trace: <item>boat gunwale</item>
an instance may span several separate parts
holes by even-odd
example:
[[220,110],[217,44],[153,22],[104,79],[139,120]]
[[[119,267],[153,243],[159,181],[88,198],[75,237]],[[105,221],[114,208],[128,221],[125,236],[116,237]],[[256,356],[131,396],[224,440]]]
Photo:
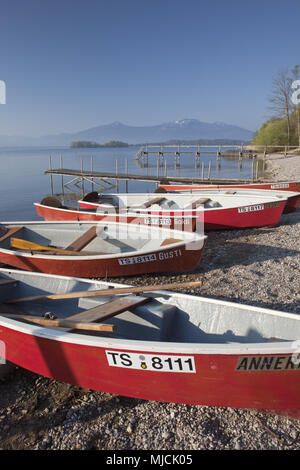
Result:
[[[295,340],[249,343],[197,343],[157,341],[151,341],[100,337],[69,332],[61,331],[47,327],[27,324],[14,319],[7,318],[1,314],[0,317],[0,326],[25,334],[39,337],[48,340],[57,341],[65,343],[74,344],[85,347],[96,347],[104,349],[110,348],[119,350],[157,352],[174,354],[217,355],[231,355],[284,354],[292,354],[297,353],[295,346],[299,349],[300,345],[300,340]],[[186,297],[211,304],[215,304],[238,308],[269,315],[278,316],[300,321],[300,316],[292,313],[257,307],[245,304],[240,304],[212,298],[192,295],[173,291],[153,290],[152,293],[167,297]],[[83,282],[90,284],[120,287],[128,287],[128,284],[121,284],[102,281],[90,280],[68,276],[54,276],[50,274],[44,274],[33,272],[22,272],[22,275],[39,276]],[[21,271],[4,268],[0,268],[0,273],[19,273]],[[150,295],[149,291],[146,295]]]
[[[243,197],[247,196],[256,197],[262,197],[262,194],[255,195],[247,194],[246,191],[251,191],[255,192],[257,191],[261,191],[261,193],[266,192],[266,197],[270,197],[276,199],[276,200],[280,199],[288,199],[292,197],[300,196],[300,192],[294,191],[285,191],[281,189],[271,189],[273,190],[265,189],[241,188],[237,187],[237,188],[233,187],[223,188],[217,187],[210,191],[212,193],[216,192],[216,194],[221,194],[225,196],[239,196]],[[171,194],[175,195],[176,193],[182,195],[187,194],[191,195],[192,194],[197,195],[204,194],[208,194],[209,188],[196,187],[191,189],[173,189],[165,194]],[[246,192],[239,195],[240,194],[229,194],[223,193],[223,191],[235,190],[235,188],[237,192],[241,190]],[[270,193],[277,193],[283,193],[283,197],[274,195],[273,197]],[[198,192],[192,192],[196,190]]]
[[[200,213],[208,211],[224,210],[228,210],[237,209],[245,207],[254,206],[258,204],[265,204],[277,202],[287,202],[289,198],[288,196],[279,198],[275,196],[269,196],[264,197],[260,196],[253,196],[252,194],[251,198],[256,198],[261,201],[254,203],[245,203],[233,205],[216,207],[210,207],[198,206],[202,209],[197,208],[195,209],[190,208],[174,209],[162,209],[164,208],[156,209],[138,208],[134,209],[143,213],[148,214],[152,212],[161,212],[159,213],[168,212],[176,212],[181,213],[185,211],[190,212]],[[80,200],[77,201],[79,205],[82,203],[86,205],[91,204],[95,206],[95,208],[101,208],[102,204]],[[238,197],[233,194],[224,194],[220,192],[219,194],[229,199]],[[203,196],[210,196],[208,195],[218,196],[218,194],[204,193]],[[171,193],[167,193],[165,194],[180,195],[184,195],[176,191],[177,194]],[[202,193],[194,193],[194,196],[198,196]],[[247,195],[243,196],[237,196],[239,197],[247,197]],[[265,206],[263,210],[269,209]],[[110,195],[119,195],[117,193]],[[129,193],[131,194],[138,194],[140,193]],[[191,195],[191,193],[189,193],[185,195]],[[124,193],[125,195],[128,193]]]

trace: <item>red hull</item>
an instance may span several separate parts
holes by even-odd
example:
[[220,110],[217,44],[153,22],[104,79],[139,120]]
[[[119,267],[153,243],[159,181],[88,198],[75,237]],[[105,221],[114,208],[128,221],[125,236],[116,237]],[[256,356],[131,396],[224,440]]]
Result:
[[[29,271],[36,272],[88,278],[107,277],[132,276],[150,273],[167,272],[189,272],[194,270],[197,266],[202,255],[203,248],[189,249],[188,245],[183,244],[179,246],[178,245],[167,249],[155,250],[141,254],[128,253],[117,257],[109,257],[105,258],[95,257],[86,257],[64,256],[49,256],[36,254],[18,255],[14,252],[4,251],[0,249],[0,262],[12,266]],[[139,260],[143,257],[143,261]]]
[[[300,182],[284,182],[282,183],[264,183],[242,184],[220,185],[160,185],[159,187],[167,190],[168,191],[175,191],[205,189],[218,189],[231,188],[250,189],[271,190],[290,191],[300,193]],[[300,203],[300,195],[294,195],[296,196],[289,197],[283,212],[286,213],[294,212],[298,207]]]
[[[214,209],[194,211],[184,210],[184,216],[195,216],[198,222],[204,222],[204,231],[214,230],[233,229],[267,226],[273,226],[277,225],[286,205],[286,200],[276,202],[264,203],[255,205],[243,206],[231,208]],[[145,217],[163,217],[163,211],[145,211]],[[176,214],[182,217],[183,211],[168,211],[168,216],[176,217]],[[92,203],[83,203],[88,207],[99,207],[99,205]],[[256,210],[257,206],[260,210]]]
[[[5,342],[7,360],[34,372],[53,379],[82,387],[105,392],[144,399],[178,403],[263,409],[284,410],[289,409],[290,416],[299,416],[300,402],[300,370],[237,371],[240,354],[214,354],[185,352],[175,354],[184,362],[188,356],[193,356],[195,365],[195,373],[177,372],[164,373],[160,371],[136,369],[109,365],[106,352],[117,353],[133,353],[143,357],[148,354],[157,355],[165,355],[169,358],[174,355],[174,348],[165,344],[161,349],[147,348],[140,342],[140,348],[112,346],[109,339],[103,337],[103,343],[90,337],[70,334],[69,339],[57,340],[55,331],[51,331],[52,337],[46,334],[44,328],[43,338],[26,332],[26,326],[18,330],[4,326],[1,320],[0,339]],[[279,364],[281,355],[272,355]],[[262,358],[267,356],[263,353]]]
[[52,221],[86,221],[90,222],[95,221],[108,221],[117,222],[128,223],[132,222],[135,218],[134,216],[121,215],[121,216],[114,214],[110,215],[99,212],[94,213],[92,212],[87,212],[68,209],[64,209],[47,206],[40,204],[34,203],[34,206],[38,215],[45,220]]
[[[219,211],[220,215],[218,217],[218,211],[208,210],[210,211],[204,211],[204,227],[206,231],[213,230],[246,228],[268,226],[274,226],[278,224],[286,203],[286,200],[274,203],[266,203],[255,205],[251,205],[246,208],[230,208]],[[257,207],[262,207],[262,209],[256,210]],[[245,212],[239,212],[241,211],[245,209]]]
[[[148,217],[134,215],[129,215],[126,212],[121,215],[116,214],[108,215],[100,211],[94,213],[68,209],[64,209],[47,206],[40,204],[34,203],[37,214],[45,220],[50,221],[109,221],[125,223],[130,223],[167,228],[178,230],[193,231],[196,225],[196,217],[189,216],[184,218],[182,214],[175,216],[170,212],[168,215],[163,217],[157,213],[155,214],[155,218],[152,217],[149,222]],[[95,208],[91,206],[88,208]]]

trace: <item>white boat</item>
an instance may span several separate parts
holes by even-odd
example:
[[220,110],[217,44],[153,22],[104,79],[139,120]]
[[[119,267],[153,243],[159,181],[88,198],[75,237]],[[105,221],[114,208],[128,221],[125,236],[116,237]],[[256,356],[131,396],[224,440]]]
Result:
[[300,315],[169,291],[163,286],[138,287],[7,269],[0,269],[0,344],[5,346],[1,351],[8,361],[41,375],[89,389],[150,400],[213,406],[268,409],[300,418]]
[[287,196],[278,198],[273,194],[228,194],[211,190],[200,195],[196,194],[167,193],[161,194],[135,193],[127,194],[104,194],[100,195],[92,193],[82,200],[77,201],[80,207],[86,209],[94,208],[98,213],[107,214],[111,213],[120,214],[136,212],[139,216],[143,215],[148,222],[151,218],[162,220],[162,218],[196,216],[196,230],[199,225],[206,230],[233,229],[276,225],[279,221],[287,202]]

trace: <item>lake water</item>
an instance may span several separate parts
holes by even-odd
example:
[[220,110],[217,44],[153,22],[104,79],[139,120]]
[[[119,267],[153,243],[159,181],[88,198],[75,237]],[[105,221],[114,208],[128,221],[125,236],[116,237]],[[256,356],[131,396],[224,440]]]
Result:
[[[64,168],[79,170],[83,167],[84,170],[91,170],[92,160],[94,171],[115,172],[117,167],[119,173],[125,173],[128,166],[128,173],[143,175],[157,175],[157,155],[149,155],[148,167],[143,166],[142,158],[139,163],[134,159],[139,147],[129,147],[129,148],[93,149],[49,148],[0,148],[0,160],[1,164],[0,179],[0,221],[42,220],[36,215],[33,203],[40,202],[42,198],[50,194],[51,190],[49,175],[44,174],[45,170],[49,169],[50,155],[53,169],[59,169],[62,161]],[[167,176],[202,176],[202,163],[204,162],[205,177],[208,173],[209,162],[211,161],[211,177],[228,178],[251,178],[252,172],[252,160],[244,159],[240,169],[236,159],[221,158],[221,167],[218,168],[216,156],[218,149],[206,149],[201,146],[200,167],[195,169],[195,160],[193,154],[181,155],[180,168],[175,169],[174,160],[174,155],[167,154]],[[156,187],[156,183],[144,182],[130,182],[128,184],[128,192],[152,192]],[[61,176],[53,176],[53,185],[54,193],[61,193]],[[125,182],[119,182],[119,192],[125,192]],[[85,182],[85,193],[93,189]],[[165,166],[161,166],[160,175],[165,174]],[[64,177],[64,183],[71,180],[71,177]],[[211,154],[203,153],[208,150],[215,152]]]

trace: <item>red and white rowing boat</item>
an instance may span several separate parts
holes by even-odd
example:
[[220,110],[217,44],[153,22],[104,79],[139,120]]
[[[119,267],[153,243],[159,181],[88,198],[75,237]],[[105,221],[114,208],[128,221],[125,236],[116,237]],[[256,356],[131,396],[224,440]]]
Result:
[[0,224],[0,262],[9,265],[30,271],[85,277],[106,277],[127,276],[161,272],[189,272],[196,268],[200,260],[206,236],[193,232],[172,230],[148,226],[108,222],[91,223],[87,222],[44,222],[4,222]]
[[287,197],[287,203],[284,212],[287,213],[295,211],[299,205],[300,201],[300,182],[291,181],[289,182],[267,183],[234,184],[222,185],[183,185],[165,185],[163,184],[158,187],[164,189],[168,192],[192,193],[196,193],[203,190],[222,190],[227,191],[230,189],[242,190],[246,195],[246,190],[255,190],[258,194],[262,194],[261,191],[271,191],[280,197]]
[[283,196],[279,198],[274,194],[258,195],[254,193],[242,195],[238,194],[226,194],[212,190],[199,197],[199,194],[192,194],[170,193],[160,194],[161,202],[147,206],[158,194],[151,194],[141,193],[96,195],[94,200],[90,197],[85,200],[78,201],[81,208],[96,208],[100,211],[114,211],[118,213],[130,207],[131,212],[136,211],[140,217],[144,215],[146,221],[150,222],[152,218],[185,217],[196,216],[196,231],[199,226],[205,230],[233,229],[277,225],[287,202],[287,197]]
[[[151,292],[143,292],[138,296],[127,286],[108,283],[6,269],[0,269],[0,297],[1,305],[0,328],[0,354],[13,363],[43,376],[85,388],[142,399],[199,405],[274,410],[278,413],[300,418],[300,315],[162,290],[163,286],[151,286]],[[56,319],[45,319],[44,314],[50,311]],[[101,331],[89,333],[93,325]]]
[[[63,206],[57,199],[54,204],[52,196],[51,198],[46,198],[40,203],[34,203],[34,206],[38,215],[47,221],[102,221],[128,223],[143,225],[148,225],[179,230],[191,231],[195,230],[196,224],[196,216],[185,216],[177,214],[176,216],[169,215],[166,217],[156,217],[148,218],[143,215],[140,216],[138,212],[130,212],[130,207],[120,211],[110,207],[81,208],[83,209],[69,206]],[[163,197],[155,197],[153,201],[158,201],[164,199]]]

